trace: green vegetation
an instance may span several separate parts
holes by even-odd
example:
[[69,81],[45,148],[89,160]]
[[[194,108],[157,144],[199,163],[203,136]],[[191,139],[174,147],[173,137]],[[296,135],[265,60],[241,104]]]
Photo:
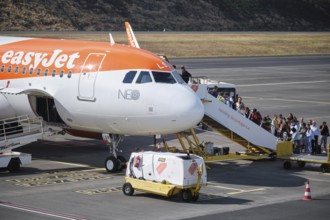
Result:
[[[141,48],[151,51],[158,54],[166,54],[169,58],[180,57],[210,57],[233,56],[271,56],[294,55],[330,54],[330,33],[263,33],[222,33],[208,32],[202,33],[192,32],[180,32],[176,33],[164,32],[135,32],[136,36]],[[107,33],[71,33],[55,32],[39,34],[23,33],[15,34],[17,36],[74,39],[104,41],[109,41],[109,37]],[[126,33],[120,32],[114,32],[113,36],[116,42],[122,44],[127,44],[127,38]]]
[[36,31],[45,30],[72,30],[95,31],[124,31],[123,22],[128,21],[132,24],[135,30],[144,31],[161,31],[165,29],[169,31],[330,31],[330,0],[169,0],[165,1],[159,0],[70,0],[54,0],[50,1],[42,0],[0,0],[0,30],[32,30]]

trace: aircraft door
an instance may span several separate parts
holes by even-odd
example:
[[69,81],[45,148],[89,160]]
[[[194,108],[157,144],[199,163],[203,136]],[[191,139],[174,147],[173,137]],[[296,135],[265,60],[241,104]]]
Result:
[[80,73],[79,83],[78,90],[78,99],[82,101],[94,101],[96,100],[95,93],[95,84],[96,80],[99,70],[100,69],[106,55],[107,54],[99,53],[90,53],[87,57],[84,63]]

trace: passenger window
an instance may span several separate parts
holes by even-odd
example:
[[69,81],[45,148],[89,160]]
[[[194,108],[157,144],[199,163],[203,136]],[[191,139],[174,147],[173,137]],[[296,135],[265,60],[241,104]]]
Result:
[[46,68],[44,74],[44,76],[47,76],[49,72],[49,70],[50,69]]
[[6,66],[2,65],[1,70],[1,72],[4,72],[5,67]]
[[19,70],[19,66],[18,65],[15,69],[15,74],[18,74]]
[[52,76],[55,77],[56,75],[56,70],[53,70],[52,72]]
[[137,80],[136,79],[136,83],[140,83],[139,84],[152,82],[151,76],[150,75],[148,71],[141,71],[141,72]]
[[68,73],[68,78],[71,78],[72,74],[72,73],[71,69]]
[[33,73],[34,69],[32,68],[30,68],[29,73],[31,76]]
[[25,74],[26,72],[26,67],[23,67],[22,70],[22,74]]
[[134,79],[137,72],[138,71],[132,71],[128,72],[125,76],[123,80],[123,83],[132,83],[132,82]]
[[8,73],[10,73],[12,68],[10,65],[8,68]]
[[64,70],[61,70],[60,73],[60,77],[63,77],[64,73]]
[[175,79],[174,78],[170,72],[157,72],[153,71],[152,73],[156,83],[165,83],[172,84],[176,83]]
[[37,75],[40,76],[41,72],[41,71],[40,67],[37,71]]

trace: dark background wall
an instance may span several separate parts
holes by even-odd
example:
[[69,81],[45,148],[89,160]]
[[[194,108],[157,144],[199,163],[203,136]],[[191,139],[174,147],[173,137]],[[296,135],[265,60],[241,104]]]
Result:
[[0,0],[0,30],[79,30],[102,31],[124,31],[123,21],[130,21],[135,31],[161,31],[165,29],[169,31],[330,31],[330,0],[166,0],[69,0]]

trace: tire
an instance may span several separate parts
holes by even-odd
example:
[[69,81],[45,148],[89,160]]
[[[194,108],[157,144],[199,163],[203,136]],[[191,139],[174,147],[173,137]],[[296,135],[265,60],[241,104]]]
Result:
[[324,173],[328,172],[330,169],[328,165],[324,164],[323,163],[320,167],[321,172]]
[[196,202],[199,198],[199,192],[196,193],[196,194],[192,196],[191,201]]
[[105,167],[107,171],[107,172],[112,173],[118,172],[117,171],[119,167],[119,163],[118,158],[117,160],[114,156],[110,156],[106,158],[105,163]]
[[192,193],[190,189],[185,189],[181,190],[181,199],[185,202],[190,202],[192,199]]
[[297,161],[297,164],[299,168],[301,168],[305,167],[305,164],[307,164],[303,161]]
[[134,194],[134,189],[130,183],[124,183],[123,186],[122,190],[124,194],[124,195],[131,196]]
[[14,173],[19,171],[20,167],[20,162],[19,158],[12,158],[9,163],[7,167],[7,169],[10,173]]
[[289,170],[290,170],[292,166],[290,161],[285,161],[283,165],[284,169]]
[[127,165],[126,167],[126,162],[127,162],[125,158],[125,157],[118,155],[117,157],[118,163],[119,161],[118,171],[123,171],[121,170],[126,169]]

